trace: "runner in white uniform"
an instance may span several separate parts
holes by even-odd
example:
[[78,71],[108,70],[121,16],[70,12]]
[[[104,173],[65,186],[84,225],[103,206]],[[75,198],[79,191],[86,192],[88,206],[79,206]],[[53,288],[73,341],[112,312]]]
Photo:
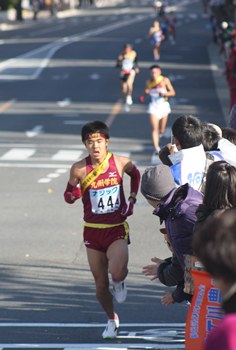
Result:
[[123,52],[118,56],[117,62],[116,66],[120,68],[121,68],[120,77],[121,80],[122,96],[123,101],[128,105],[132,105],[133,103],[132,97],[134,78],[135,80],[136,73],[139,73],[139,71],[137,59],[137,54],[133,49],[131,44],[126,44],[125,43]]
[[160,149],[159,144],[159,134],[162,135],[165,131],[168,116],[171,111],[170,105],[168,101],[168,97],[175,96],[175,91],[169,79],[161,74],[161,69],[158,65],[154,65],[150,67],[151,79],[147,83],[143,95],[139,97],[140,102],[144,102],[145,95],[150,95],[151,101],[149,104],[147,112],[150,114],[150,121],[152,128],[152,138],[155,150],[155,153],[158,153]]
[[153,48],[153,55],[154,61],[158,61],[160,58],[160,46],[162,41],[164,40],[165,36],[164,36],[158,20],[155,20],[152,27],[149,30],[148,37],[150,38],[150,42]]

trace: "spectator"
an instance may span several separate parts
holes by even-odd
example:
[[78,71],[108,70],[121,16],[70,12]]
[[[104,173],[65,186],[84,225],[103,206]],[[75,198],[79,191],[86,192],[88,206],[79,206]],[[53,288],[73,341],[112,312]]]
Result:
[[[208,123],[202,123],[202,129],[203,139],[202,141],[204,149],[205,152],[210,151],[217,150],[218,146],[218,141],[219,141],[221,137],[219,133],[213,125]],[[221,134],[222,136],[222,133]]]
[[197,221],[195,227],[195,231],[197,231],[207,218],[209,216],[218,216],[224,211],[230,208],[236,208],[236,168],[232,166],[225,161],[217,161],[210,165],[207,174],[206,179],[205,194],[202,203],[197,210]]
[[232,128],[222,128],[222,132],[223,138],[227,139],[228,140],[235,145],[236,145],[236,130]]
[[230,127],[236,130],[236,104],[234,104],[231,110],[229,118],[230,118],[229,127]]
[[200,191],[201,190],[208,164],[206,154],[203,147],[202,124],[198,118],[191,115],[180,116],[180,117],[176,119],[172,126],[172,132],[175,144],[179,152],[168,155],[170,160],[171,160],[172,164],[171,168],[176,184],[180,185],[188,183],[195,189]]
[[[197,208],[196,213],[197,219],[194,228],[194,235],[204,224],[208,217],[215,217],[219,216],[226,210],[230,208],[236,207],[236,169],[225,161],[216,161],[209,166],[206,178],[204,193],[203,203]],[[193,281],[188,271],[184,271],[186,272],[186,279],[188,279],[188,289],[185,288],[186,291],[193,293],[194,288],[193,285]],[[196,260],[195,256],[189,257],[186,258],[194,263]]]
[[194,237],[193,246],[195,252],[197,256],[201,261],[208,272],[213,277],[223,296],[222,307],[225,312],[225,315],[221,323],[210,332],[205,342],[204,350],[235,350],[236,338],[236,257],[235,253],[236,249],[236,209],[231,209],[226,211],[220,216],[216,218],[209,218],[201,228],[199,229]]
[[[173,255],[168,267],[167,262],[155,257],[151,260],[156,264],[143,267],[143,274],[153,276],[153,279],[159,278],[162,283],[168,286],[173,285],[177,285],[177,289],[171,295],[173,302],[179,302],[184,300],[188,300],[192,297],[184,293],[184,267],[185,269],[184,258],[184,254],[192,254],[192,233],[196,218],[195,212],[198,206],[202,201],[202,194],[192,188],[187,183],[177,189],[169,166],[165,165],[158,165],[158,166],[147,169],[142,176],[141,187],[141,191],[143,195],[147,200],[149,204],[155,208],[154,213],[160,218],[160,222],[165,222],[167,235],[173,250]],[[170,303],[171,299],[165,295],[161,302]],[[169,302],[166,302],[167,298]]]

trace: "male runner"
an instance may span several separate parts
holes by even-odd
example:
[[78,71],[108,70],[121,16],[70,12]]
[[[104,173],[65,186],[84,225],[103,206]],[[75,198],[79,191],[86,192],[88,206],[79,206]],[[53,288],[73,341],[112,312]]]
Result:
[[133,104],[132,95],[133,89],[133,85],[136,73],[139,73],[139,71],[137,59],[137,54],[133,49],[132,45],[130,44],[126,44],[125,43],[123,52],[118,56],[117,62],[116,66],[120,68],[121,68],[120,77],[121,81],[122,93],[122,98],[128,106]]
[[175,91],[169,79],[161,74],[161,69],[159,65],[152,65],[150,68],[150,80],[147,81],[145,90],[142,96],[140,96],[139,101],[144,103],[145,95],[149,94],[151,98],[151,102],[149,104],[148,111],[147,111],[150,115],[150,120],[152,128],[152,138],[155,150],[154,153],[158,154],[160,149],[159,144],[159,131],[161,136],[165,131],[168,116],[171,110],[168,100],[169,96],[175,96]]
[[[108,323],[102,335],[105,338],[116,338],[119,325],[119,320],[118,315],[114,312],[113,297],[120,303],[125,301],[127,292],[125,283],[124,281],[128,273],[128,255],[129,233],[128,225],[126,221],[127,217],[133,214],[133,207],[135,203],[140,181],[140,174],[138,170],[129,158],[112,154],[107,149],[109,142],[109,129],[102,121],[94,121],[83,126],[81,134],[83,142],[88,152],[88,156],[72,165],[68,184],[64,194],[65,201],[71,204],[81,197],[84,208],[84,243],[86,247],[89,265],[95,281],[96,287],[96,296],[104,310],[108,318]],[[131,178],[130,187],[130,195],[126,204],[123,186],[123,176],[125,172]],[[110,272],[113,293],[109,292],[109,274]]]
[[154,20],[153,26],[149,29],[148,36],[150,38],[150,42],[153,48],[153,55],[154,61],[158,61],[160,58],[160,46],[165,37],[163,34],[159,21],[157,20],[158,19]]

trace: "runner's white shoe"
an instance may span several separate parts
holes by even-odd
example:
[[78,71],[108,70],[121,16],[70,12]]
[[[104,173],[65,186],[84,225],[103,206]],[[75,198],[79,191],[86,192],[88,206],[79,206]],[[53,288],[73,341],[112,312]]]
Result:
[[132,105],[133,103],[132,97],[131,96],[127,96],[126,99],[126,104],[128,105]]
[[113,284],[113,288],[112,293],[118,303],[122,303],[126,300],[127,294],[127,290],[126,285],[124,281],[123,281],[116,283],[117,282],[112,282]]
[[106,327],[102,334],[103,339],[111,339],[116,337],[117,336],[117,332],[119,327],[119,318],[117,314],[115,312],[114,315],[114,320],[108,320],[107,326]]

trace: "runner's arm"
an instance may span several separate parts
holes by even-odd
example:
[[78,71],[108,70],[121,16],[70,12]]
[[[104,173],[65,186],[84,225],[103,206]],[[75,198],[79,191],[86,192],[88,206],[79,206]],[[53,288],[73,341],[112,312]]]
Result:
[[149,82],[148,80],[146,83],[146,87],[143,93],[139,98],[139,102],[143,103],[145,99],[145,96],[149,94],[150,90],[150,88],[148,88]]
[[123,56],[121,55],[119,55],[117,59],[116,66],[118,68],[120,68],[122,66]]
[[81,188],[76,186],[80,183],[80,180],[79,171],[77,163],[73,164],[70,171],[70,177],[65,190],[64,194],[64,198],[67,203],[72,204],[78,199],[82,196]]
[[137,52],[134,60],[134,68],[136,73],[139,73],[139,68],[138,63]]
[[129,201],[132,201],[134,204],[136,201],[136,195],[137,195],[140,183],[140,173],[136,166],[130,161],[126,166],[125,169],[125,173],[130,176],[130,194]]
[[175,96],[176,92],[175,94],[175,90],[170,81],[166,76],[165,79],[165,83],[167,90],[167,92],[163,95],[166,97],[168,97]]

